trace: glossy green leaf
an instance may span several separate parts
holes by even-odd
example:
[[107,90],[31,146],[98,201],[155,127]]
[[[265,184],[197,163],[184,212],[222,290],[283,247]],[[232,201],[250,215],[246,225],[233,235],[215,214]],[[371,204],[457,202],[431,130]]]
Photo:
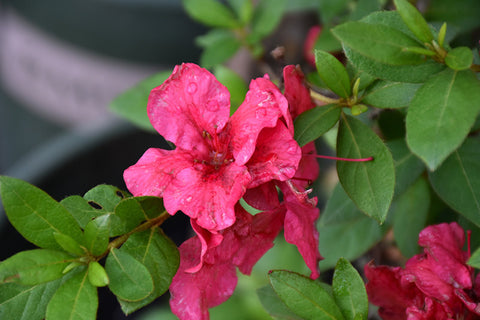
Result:
[[90,202],[81,196],[77,195],[73,195],[65,198],[60,202],[72,215],[77,221],[81,228],[85,228],[88,222],[95,218],[99,216],[107,213],[107,211],[99,206],[94,202]]
[[[204,47],[200,60],[201,65],[206,68],[210,68],[217,65],[223,63],[233,56],[241,47],[241,43],[234,33],[224,29],[215,29],[208,34],[199,38],[197,42]],[[205,37],[209,37],[206,40]]]
[[46,312],[46,320],[68,319],[71,320],[92,320],[96,319],[96,314],[98,306],[98,297],[96,288],[88,281],[87,271],[78,273],[63,283],[53,296],[48,304]]
[[413,184],[425,169],[424,163],[409,150],[404,139],[403,138],[387,142],[387,144],[392,154],[394,160],[395,170],[395,197],[401,194]]
[[347,193],[360,210],[375,219],[381,223],[385,220],[394,193],[395,179],[394,163],[390,152],[379,137],[366,125],[359,120],[350,116],[342,115],[338,132],[337,143],[337,157],[356,159],[374,157],[374,161],[362,162],[355,162],[337,161],[337,170],[340,182]]
[[418,39],[424,43],[430,43],[434,39],[431,31],[426,21],[418,10],[411,4],[406,0],[394,0],[395,5],[402,19],[408,27],[415,35]]
[[379,108],[399,108],[408,106],[415,93],[420,86],[420,84],[411,83],[393,82],[381,80],[378,81],[372,86],[368,88],[361,101],[366,104]]
[[97,261],[93,261],[89,263],[87,273],[88,271],[88,278],[91,284],[96,287],[101,287],[105,286],[109,284],[109,279],[107,274],[105,270],[102,265],[100,265]]
[[259,298],[262,305],[266,310],[274,319],[283,320],[303,320],[290,310],[275,292],[271,286],[267,285],[257,290],[257,294]]
[[217,65],[214,69],[214,73],[217,80],[227,87],[230,93],[230,103],[231,101],[230,114],[232,115],[245,99],[245,96],[248,90],[248,87],[246,83],[237,73],[230,69],[222,65]]
[[430,199],[430,193],[428,183],[422,178],[416,180],[417,181],[392,203],[392,206],[389,214],[393,216],[393,228],[396,244],[405,257],[411,257],[419,252],[419,247],[417,243],[419,233],[424,228],[427,221],[427,216],[429,211]]
[[387,65],[415,65],[420,64],[424,61],[419,55],[404,51],[403,47],[414,47],[419,45],[416,41],[403,33],[389,26],[372,24],[364,22],[351,21],[338,26],[332,29],[333,34],[346,46],[366,57]]
[[233,28],[239,27],[240,25],[232,11],[228,7],[224,5],[219,1],[215,0],[204,0],[200,1],[196,0],[182,0],[183,5],[188,14],[194,19],[210,27]]
[[429,176],[432,186],[441,199],[447,203],[452,208],[464,216],[476,225],[480,227],[480,140],[477,138],[468,138],[462,146],[451,154],[447,159],[435,172],[429,173]]
[[334,273],[332,284],[333,294],[335,301],[339,307],[345,319],[349,319],[353,320],[358,318],[363,319],[367,319],[368,313],[368,300],[364,282],[356,269],[352,266],[348,260],[342,258],[337,262]]
[[269,273],[269,280],[275,292],[288,307],[296,314],[304,319],[320,320],[325,319],[335,319],[339,320],[344,319],[341,312],[333,299],[324,288],[315,281],[301,275],[292,272],[276,270]]
[[176,274],[179,264],[179,253],[175,244],[159,229],[151,229],[145,231],[133,234],[122,247],[121,251],[126,252],[139,261],[147,268],[153,279],[154,289],[149,296],[139,301],[133,302],[129,301],[119,300],[122,309],[125,314],[129,314],[148,304],[167,291],[175,274]]
[[454,70],[462,70],[469,69],[473,62],[473,54],[471,49],[467,47],[457,47],[448,52],[445,58],[445,64],[449,67]]
[[55,239],[60,246],[66,251],[75,255],[80,256],[84,255],[86,253],[84,249],[83,250],[79,243],[69,236],[64,234],[58,233],[54,233],[54,235]]
[[341,107],[334,104],[316,107],[300,114],[295,120],[294,125],[295,131],[294,138],[300,146],[302,146],[318,138],[333,127],[338,122],[341,112]]
[[5,176],[0,176],[0,193],[5,211],[10,221],[22,236],[39,247],[50,249],[61,249],[60,245],[55,241],[54,233],[60,233],[67,234],[80,243],[83,237],[80,229],[77,223],[73,217],[63,206],[53,199],[46,193],[40,189],[22,180]]
[[125,91],[113,99],[110,104],[110,109],[118,115],[128,120],[140,128],[153,132],[155,130],[151,124],[147,114],[147,105],[149,94],[152,89],[161,85],[168,77],[172,72],[169,70],[155,74],[141,81],[129,89]]
[[429,80],[418,90],[411,102],[406,119],[407,141],[409,148],[425,162],[430,170],[435,170],[445,159],[451,153],[461,145],[474,123],[480,108],[480,82],[471,71],[455,71],[448,69]]
[[331,90],[339,96],[345,98],[351,97],[351,88],[350,79],[346,69],[343,65],[339,60],[329,53],[321,50],[315,50],[315,60],[317,71],[320,77],[330,90]]
[[73,261],[73,257],[65,252],[47,249],[35,249],[33,250],[23,251],[16,254],[5,260],[0,263],[0,285],[3,283],[14,282],[26,285],[34,285],[54,280],[62,277],[64,268],[71,262]]
[[89,202],[91,206],[101,209],[105,210],[105,213],[113,213],[116,206],[120,201],[130,196],[127,192],[125,192],[114,186],[110,185],[103,184],[95,187],[85,193],[84,198]]
[[285,10],[285,8],[287,1],[285,0],[264,0],[259,2],[254,11],[251,26],[251,31],[257,40],[260,40],[265,37],[271,34],[280,22]]
[[98,256],[103,254],[107,249],[109,243],[109,239],[111,220],[111,214],[108,214],[98,217],[87,224],[84,231],[85,243],[86,249],[94,256]]
[[154,289],[153,279],[147,268],[139,261],[127,253],[117,249],[112,249],[106,260],[105,268],[110,280],[109,288],[118,298],[127,301],[138,301],[143,299],[150,295]]
[[376,243],[381,240],[386,230],[386,226],[380,226],[377,221],[368,217],[359,210],[345,192],[340,184],[338,184],[329,198],[325,209],[322,213],[318,222],[319,238],[319,250],[324,258],[319,263],[321,270],[326,270],[334,267],[339,258],[344,257],[349,260],[355,260],[367,251]]
[[26,286],[15,283],[2,284],[0,287],[0,319],[31,320],[40,320],[44,319],[47,305],[53,295],[62,283],[62,279],[58,279],[50,282],[32,286]]

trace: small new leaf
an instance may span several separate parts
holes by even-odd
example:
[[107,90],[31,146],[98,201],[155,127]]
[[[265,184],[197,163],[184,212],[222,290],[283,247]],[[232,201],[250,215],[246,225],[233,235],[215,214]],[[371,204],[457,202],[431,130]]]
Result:
[[449,67],[454,70],[464,70],[470,68],[473,62],[473,54],[471,49],[467,47],[457,47],[448,52],[445,58],[445,64]]
[[346,99],[346,98],[350,97],[352,92],[351,89],[350,79],[347,71],[343,65],[339,60],[329,53],[321,50],[315,50],[315,60],[317,71],[320,77],[324,82],[327,86],[330,89],[339,96]]
[[109,284],[109,279],[107,274],[104,268],[97,261],[93,261],[89,263],[88,268],[88,278],[91,284],[96,287],[101,287],[105,286]]

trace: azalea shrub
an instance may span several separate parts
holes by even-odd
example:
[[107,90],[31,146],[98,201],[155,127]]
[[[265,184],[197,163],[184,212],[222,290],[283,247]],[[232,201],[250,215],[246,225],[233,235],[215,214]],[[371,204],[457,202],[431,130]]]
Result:
[[[7,218],[22,236],[39,248],[20,252],[0,262],[0,319],[95,319],[99,305],[98,288],[107,286],[127,316],[167,294],[170,304],[153,312],[153,316],[186,320],[232,317],[239,312],[238,319],[480,319],[480,278],[474,268],[480,268],[480,148],[479,130],[480,94],[478,39],[480,4],[475,0],[445,0],[411,3],[406,0],[304,1],[301,6],[318,15],[318,25],[313,25],[302,40],[303,59],[293,62],[285,61],[287,47],[268,48],[267,42],[294,5],[284,0],[183,0],[184,9],[193,19],[211,28],[197,40],[203,51],[200,61],[183,63],[151,77],[117,97],[111,104],[111,110],[170,143],[171,149],[149,148],[123,172],[125,186],[99,185],[81,195],[73,195],[57,201],[38,188],[14,177],[0,176],[0,194]],[[163,230],[165,221],[185,214],[190,220],[191,232],[187,240],[176,245]],[[247,53],[253,72],[247,82],[235,69],[230,58]],[[238,291],[245,291],[244,298],[235,297]]]

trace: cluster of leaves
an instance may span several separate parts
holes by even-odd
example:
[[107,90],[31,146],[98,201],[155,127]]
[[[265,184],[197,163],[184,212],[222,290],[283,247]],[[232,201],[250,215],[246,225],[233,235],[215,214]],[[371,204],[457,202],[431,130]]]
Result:
[[[21,235],[40,248],[20,252],[3,261],[0,265],[0,319],[95,319],[98,306],[97,287],[107,286],[116,297],[123,311],[128,314],[152,302],[167,290],[178,268],[179,256],[177,247],[158,227],[168,215],[163,208],[161,199],[154,197],[132,197],[115,187],[108,185],[100,185],[90,190],[83,196],[70,196],[58,203],[43,191],[21,180],[0,175],[0,193],[5,210],[10,221]],[[104,267],[100,262],[105,259]]]

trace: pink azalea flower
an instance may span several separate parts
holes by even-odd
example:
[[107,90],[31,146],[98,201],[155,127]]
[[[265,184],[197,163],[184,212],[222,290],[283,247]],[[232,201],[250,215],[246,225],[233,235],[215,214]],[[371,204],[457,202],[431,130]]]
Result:
[[306,60],[310,65],[315,66],[315,58],[314,51],[315,43],[320,35],[322,30],[322,28],[319,24],[315,26],[311,27],[308,32],[304,44],[303,53],[304,51],[304,56]]
[[369,281],[366,286],[370,302],[379,306],[379,314],[384,319],[478,319],[480,314],[476,285],[480,281],[478,277],[473,282],[473,270],[466,264],[470,253],[462,251],[465,240],[464,231],[457,223],[443,224],[426,227],[419,235],[419,245],[424,248],[424,252],[413,257],[407,261],[405,268],[380,266],[376,267],[369,265],[365,266],[365,274]]
[[[281,230],[284,216],[281,212],[265,212],[252,216],[239,205],[235,208],[237,216],[235,224],[224,230],[220,231],[224,240],[216,246],[211,246],[201,258],[204,261],[200,263],[199,251],[204,247],[200,236],[196,236],[184,242],[179,248],[181,260],[180,267],[175,276],[170,287],[171,298],[170,303],[173,313],[183,320],[202,320],[209,319],[208,309],[223,303],[232,295],[237,283],[236,268],[245,274],[250,274],[254,265],[273,245],[273,241]],[[201,264],[201,268],[192,274],[191,270]]]
[[244,102],[230,119],[229,92],[210,72],[194,64],[187,63],[176,67],[170,77],[160,86],[151,91],[147,108],[148,114],[153,127],[166,139],[175,144],[176,150],[165,150],[152,148],[146,151],[136,164],[125,170],[124,177],[127,187],[134,196],[150,195],[163,197],[166,210],[172,215],[180,210],[192,218],[201,227],[214,233],[232,226],[236,220],[234,206],[244,194],[246,190],[273,179],[285,181],[294,175],[301,157],[300,147],[293,139],[292,120],[288,111],[288,103],[275,85],[266,77],[253,80]]

